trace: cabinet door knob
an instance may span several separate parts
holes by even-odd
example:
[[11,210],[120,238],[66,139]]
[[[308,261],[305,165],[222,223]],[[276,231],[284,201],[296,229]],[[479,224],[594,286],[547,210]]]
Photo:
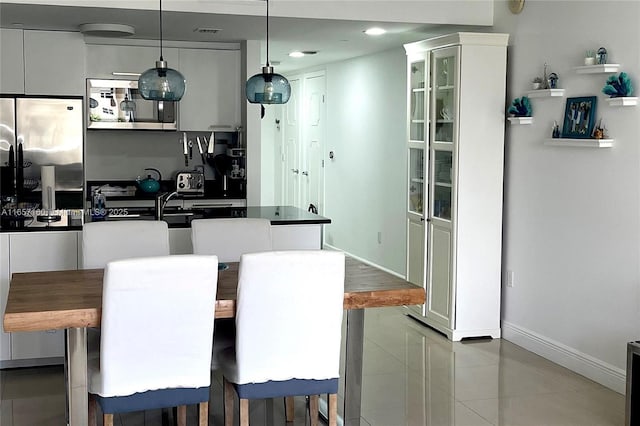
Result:
[[297,169],[291,169],[292,172],[296,174],[300,173],[299,172],[299,170]]
[[303,170],[302,175],[307,176],[310,174],[306,171],[304,171]]

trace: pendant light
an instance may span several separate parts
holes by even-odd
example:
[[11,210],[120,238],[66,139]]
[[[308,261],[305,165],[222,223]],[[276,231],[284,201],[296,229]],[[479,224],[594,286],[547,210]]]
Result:
[[138,89],[142,97],[147,100],[168,101],[179,101],[184,94],[186,82],[183,75],[179,72],[171,68],[167,68],[167,62],[163,59],[162,50],[163,45],[162,30],[162,0],[160,0],[159,14],[160,18],[160,58],[156,63],[156,67],[149,69],[140,75],[138,82]]
[[269,0],[266,0],[267,5],[266,22],[266,64],[262,69],[262,73],[253,76],[246,82],[246,93],[247,99],[250,103],[269,104],[283,104],[288,102],[291,94],[291,87],[287,79],[283,76],[273,72],[273,68],[270,64],[269,59]]

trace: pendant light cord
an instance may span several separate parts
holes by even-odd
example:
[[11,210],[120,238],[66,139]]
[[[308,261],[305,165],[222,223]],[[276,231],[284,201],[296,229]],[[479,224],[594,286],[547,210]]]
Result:
[[159,13],[160,33],[160,61],[163,61],[163,37],[162,26],[163,28],[162,21],[162,0],[159,0],[159,5],[160,5],[159,9]]
[[266,12],[266,60],[267,64],[265,65],[270,66],[269,55],[269,0],[266,0],[267,5]]

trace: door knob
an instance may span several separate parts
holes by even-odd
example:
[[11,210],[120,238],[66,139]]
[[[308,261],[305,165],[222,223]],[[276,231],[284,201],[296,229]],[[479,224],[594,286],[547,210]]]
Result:
[[304,171],[303,170],[302,175],[307,176],[310,174],[306,171]]
[[296,174],[300,173],[299,172],[299,170],[297,169],[292,169],[290,170]]

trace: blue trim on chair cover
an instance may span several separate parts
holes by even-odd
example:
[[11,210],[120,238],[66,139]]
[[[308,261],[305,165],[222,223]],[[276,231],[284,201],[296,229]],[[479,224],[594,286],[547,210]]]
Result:
[[209,387],[202,387],[200,388],[181,388],[163,389],[138,393],[129,396],[103,397],[99,395],[95,395],[97,400],[100,405],[103,412],[109,414],[148,410],[185,405],[197,404],[209,401]]
[[270,381],[262,383],[234,384],[239,397],[243,399],[258,399],[278,397],[283,396],[306,395],[332,394],[337,393],[339,380],[337,377],[333,379],[318,380],[308,379],[294,379],[283,381]]

